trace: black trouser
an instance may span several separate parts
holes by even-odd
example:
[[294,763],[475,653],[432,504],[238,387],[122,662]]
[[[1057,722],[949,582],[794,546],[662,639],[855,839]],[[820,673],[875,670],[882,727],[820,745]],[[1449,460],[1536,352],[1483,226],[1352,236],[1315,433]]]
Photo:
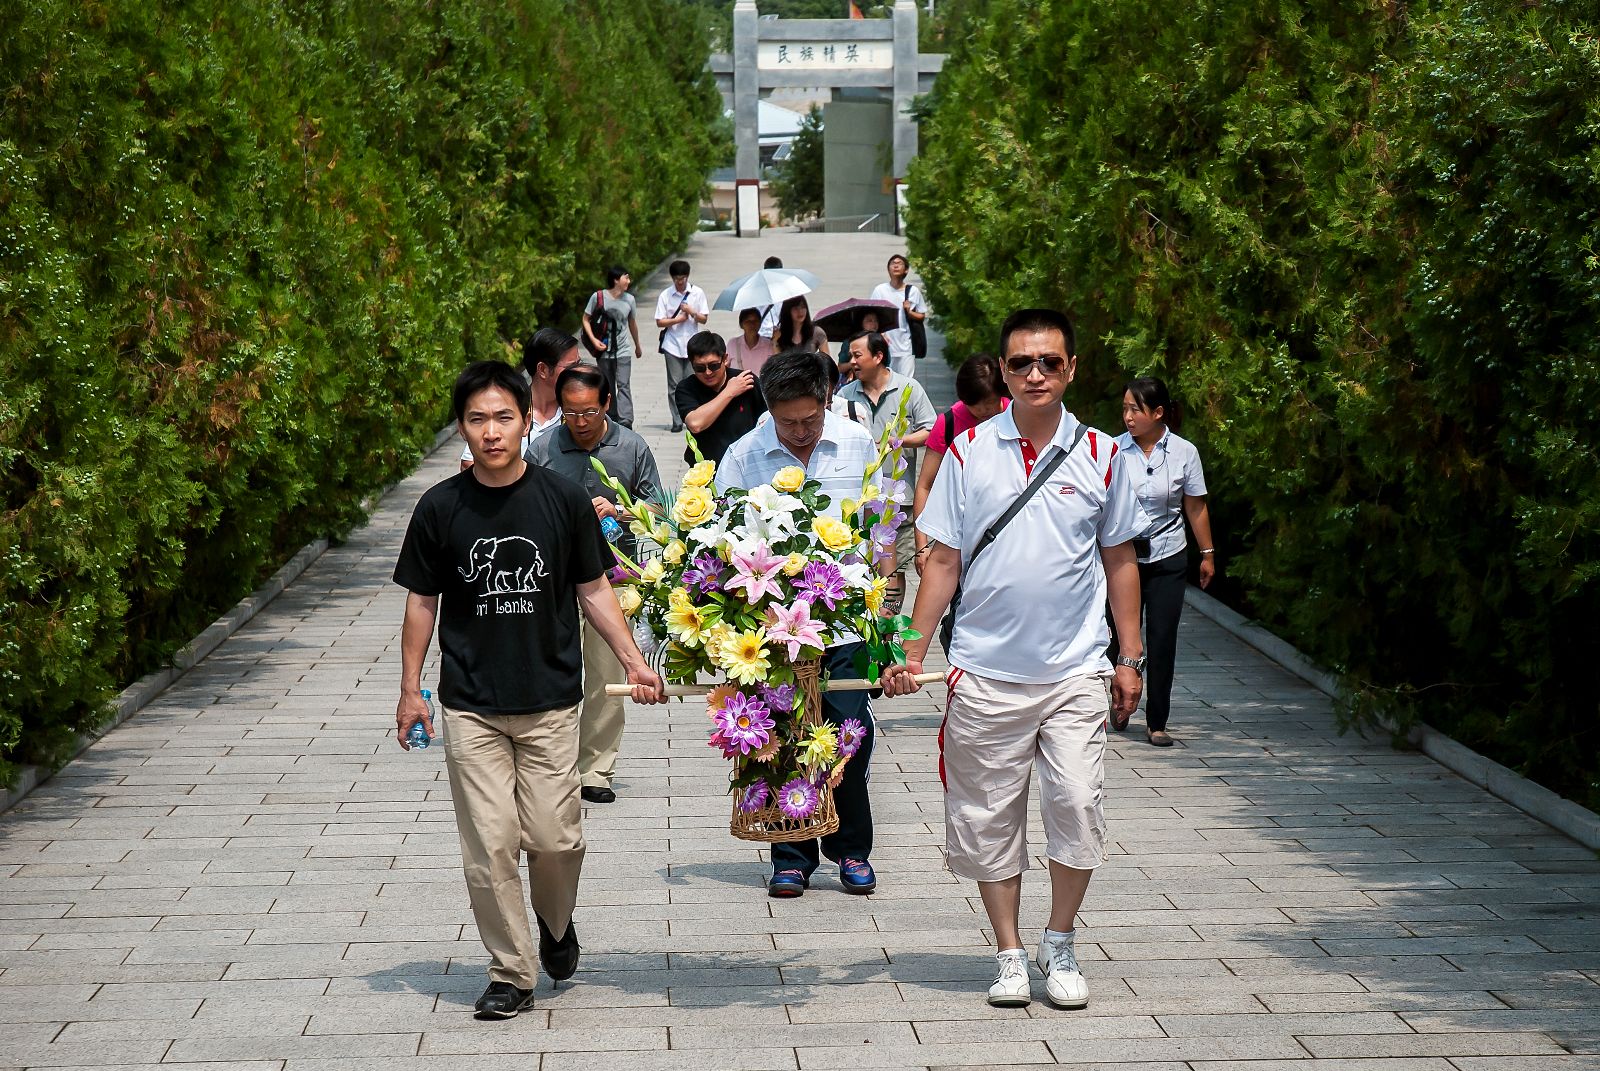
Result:
[[[1172,685],[1174,680],[1177,637],[1187,581],[1187,548],[1159,561],[1138,564],[1141,586],[1141,605],[1147,662],[1144,689],[1147,728],[1151,731],[1164,730],[1168,721]],[[1119,650],[1114,619],[1108,612],[1112,638],[1109,653],[1114,662]]]
[[[871,851],[873,835],[867,776],[875,735],[869,707],[869,693],[865,691],[822,692],[824,717],[836,727],[849,718],[859,719],[866,729],[861,748],[847,763],[840,783],[833,795],[840,822],[838,830],[820,838],[820,855],[818,838],[772,845],[773,871],[800,870],[809,877],[819,864],[821,855],[837,861],[847,858],[867,859]],[[860,676],[854,666],[854,656],[861,643],[851,643],[828,649],[823,662],[824,676],[836,678],[855,678]]]

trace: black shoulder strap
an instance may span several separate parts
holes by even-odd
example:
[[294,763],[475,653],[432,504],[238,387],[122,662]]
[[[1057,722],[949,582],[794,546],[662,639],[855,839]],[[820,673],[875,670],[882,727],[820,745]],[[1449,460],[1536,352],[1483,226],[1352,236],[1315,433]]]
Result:
[[985,532],[967,562],[966,568],[970,569],[971,564],[997,537],[1003,529],[1024,507],[1079,444],[1087,432],[1087,425],[1080,422],[1071,444],[1064,450],[1056,452],[1046,463],[1037,469],[1028,485],[1012,504]]
[[943,426],[943,437],[947,450],[953,441],[953,437],[954,433],[953,428],[954,423],[953,414],[953,409],[949,409],[942,414]]

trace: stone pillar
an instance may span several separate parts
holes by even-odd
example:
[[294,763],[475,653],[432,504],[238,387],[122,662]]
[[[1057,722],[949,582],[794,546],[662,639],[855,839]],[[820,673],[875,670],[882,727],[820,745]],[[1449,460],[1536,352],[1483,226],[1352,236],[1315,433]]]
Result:
[[756,0],[737,0],[732,13],[733,31],[732,48],[734,116],[736,151],[735,173],[736,185],[735,225],[739,237],[759,237],[759,181],[760,177],[758,44],[759,16]]
[[903,182],[918,146],[917,124],[909,112],[918,88],[919,57],[918,34],[919,9],[914,0],[896,0],[892,16],[894,27],[894,44],[893,101],[894,117],[892,162],[894,178]]
[[893,144],[892,161],[896,200],[895,233],[903,233],[901,206],[904,200],[904,185],[910,165],[918,151],[918,126],[909,111],[918,89],[919,74],[918,7],[914,0],[896,0],[892,15],[894,26],[893,120]]

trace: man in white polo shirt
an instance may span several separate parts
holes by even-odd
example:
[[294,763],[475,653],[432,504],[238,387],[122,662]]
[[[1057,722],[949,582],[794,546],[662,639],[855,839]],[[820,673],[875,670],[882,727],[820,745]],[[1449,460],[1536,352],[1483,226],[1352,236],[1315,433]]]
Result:
[[[1110,435],[1087,428],[1062,407],[1062,397],[1076,370],[1071,321],[1053,310],[1029,309],[1011,314],[1001,330],[1002,363],[1014,403],[1008,410],[954,440],[917,524],[930,541],[912,621],[924,638],[907,645],[907,663],[885,671],[886,695],[915,692],[927,645],[960,585],[950,649],[949,701],[940,737],[949,869],[976,882],[998,942],[997,975],[987,997],[993,1005],[1020,1006],[1031,1001],[1031,985],[1019,928],[1021,875],[1028,867],[1026,836],[1028,789],[1033,766],[1038,767],[1052,890],[1051,915],[1037,954],[1050,1002],[1069,1009],[1088,1005],[1088,990],[1075,958],[1073,926],[1093,871],[1105,858],[1105,829],[1102,802],[1107,712],[1137,709],[1144,660],[1139,645],[1139,577],[1133,543],[1142,523],[1135,492]],[[1114,670],[1106,658],[1108,597],[1120,636],[1131,637]],[[1038,485],[1009,522],[997,525],[1037,477]]]
[[[771,419],[751,430],[729,447],[715,475],[719,492],[734,488],[752,489],[770,482],[781,469],[797,465],[821,484],[821,493],[830,498],[827,514],[839,518],[843,500],[860,496],[867,469],[877,456],[873,440],[865,429],[830,412],[828,360],[811,351],[791,350],[767,360],[758,379]],[[837,830],[818,839],[773,844],[768,893],[776,899],[803,896],[824,855],[838,864],[842,891],[863,896],[874,891],[878,880],[869,860],[873,845],[873,829],[867,777],[875,735],[866,691],[829,691],[823,695],[824,716],[836,727],[853,718],[865,727],[862,744],[847,766],[833,796],[840,821]],[[823,658],[825,675],[834,679],[861,677],[855,658],[862,646],[859,637],[833,635]]]

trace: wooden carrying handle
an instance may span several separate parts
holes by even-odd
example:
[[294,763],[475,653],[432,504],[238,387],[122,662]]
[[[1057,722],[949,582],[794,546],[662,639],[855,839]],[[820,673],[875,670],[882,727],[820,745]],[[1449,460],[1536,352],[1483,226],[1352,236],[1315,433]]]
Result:
[[[865,691],[881,687],[881,682],[875,683],[858,678],[833,679],[821,683],[821,691]],[[719,685],[698,685],[666,684],[664,693],[669,697],[703,696]],[[626,684],[606,684],[605,689],[606,695],[616,697],[626,697],[631,695],[633,686]],[[915,675],[916,683],[926,685],[944,680],[944,673],[923,673]]]

